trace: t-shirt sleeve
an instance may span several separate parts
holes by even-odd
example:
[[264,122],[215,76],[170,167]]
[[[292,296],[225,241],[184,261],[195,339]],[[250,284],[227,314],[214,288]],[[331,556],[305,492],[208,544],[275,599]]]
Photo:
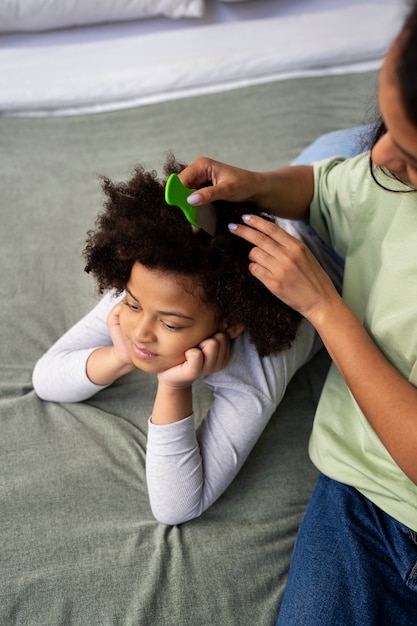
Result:
[[341,157],[335,157],[314,163],[314,195],[310,207],[310,223],[326,243],[334,249],[341,257],[345,258],[351,237],[353,214],[355,209],[356,179],[356,171],[363,171],[363,167],[358,168],[357,164],[369,159],[369,155],[361,155],[354,159],[345,159]]

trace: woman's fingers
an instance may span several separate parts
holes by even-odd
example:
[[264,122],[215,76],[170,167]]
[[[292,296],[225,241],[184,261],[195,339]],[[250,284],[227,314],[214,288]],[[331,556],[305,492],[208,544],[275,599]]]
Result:
[[217,200],[238,201],[250,200],[254,192],[253,181],[253,173],[246,170],[225,164],[206,157],[199,157],[179,174],[180,180],[186,187],[198,190],[188,197],[188,202],[193,205],[197,205],[206,204]]
[[295,239],[275,223],[255,215],[243,215],[242,218],[246,225],[234,224],[229,225],[229,229],[234,233],[245,239],[254,245],[266,251],[272,248],[274,243],[284,246]]
[[273,294],[305,316],[310,317],[317,308],[332,295],[335,290],[330,280],[310,251],[307,246],[287,233],[277,225],[257,216],[248,216],[243,219],[248,226],[242,225],[232,225],[231,231],[254,245],[248,256],[250,261],[249,268],[250,272],[268,288]]
[[289,246],[293,245],[296,240],[289,235],[276,224],[257,216],[243,216],[243,219],[248,226],[242,225],[231,225],[229,227],[233,233],[241,237],[253,245],[248,257],[252,263],[250,267],[250,271],[263,282],[268,278],[268,273],[276,273],[286,261]]

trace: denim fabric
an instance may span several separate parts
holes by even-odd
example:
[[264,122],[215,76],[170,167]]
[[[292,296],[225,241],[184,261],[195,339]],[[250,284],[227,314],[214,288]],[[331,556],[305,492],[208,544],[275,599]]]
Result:
[[370,138],[374,129],[374,125],[370,124],[342,130],[333,131],[320,136],[315,141],[305,148],[290,165],[300,165],[309,164],[316,161],[334,156],[351,157],[355,156],[369,148]]
[[276,626],[412,626],[417,624],[417,534],[383,512],[355,489],[321,475],[317,483],[301,524],[295,547],[286,589]]

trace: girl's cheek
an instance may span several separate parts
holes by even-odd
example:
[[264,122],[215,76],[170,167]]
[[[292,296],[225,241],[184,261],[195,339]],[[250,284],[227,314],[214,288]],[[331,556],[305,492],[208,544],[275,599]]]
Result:
[[120,328],[123,334],[125,334],[129,326],[129,312],[130,312],[127,306],[123,306],[119,316],[119,320]]

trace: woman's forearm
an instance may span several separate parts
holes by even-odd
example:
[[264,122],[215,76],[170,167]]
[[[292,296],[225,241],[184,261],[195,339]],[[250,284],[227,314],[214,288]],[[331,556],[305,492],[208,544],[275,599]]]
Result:
[[295,220],[308,220],[309,216],[309,207],[313,197],[314,191],[314,185],[313,168],[310,166],[290,166],[274,171],[255,174],[256,180],[256,193],[254,200],[267,211],[279,217]]
[[395,461],[413,482],[417,484],[417,389],[394,368],[377,347],[353,313],[337,294],[331,301],[325,302],[322,308],[316,311],[310,320],[318,331],[333,361],[341,373],[360,408]]

